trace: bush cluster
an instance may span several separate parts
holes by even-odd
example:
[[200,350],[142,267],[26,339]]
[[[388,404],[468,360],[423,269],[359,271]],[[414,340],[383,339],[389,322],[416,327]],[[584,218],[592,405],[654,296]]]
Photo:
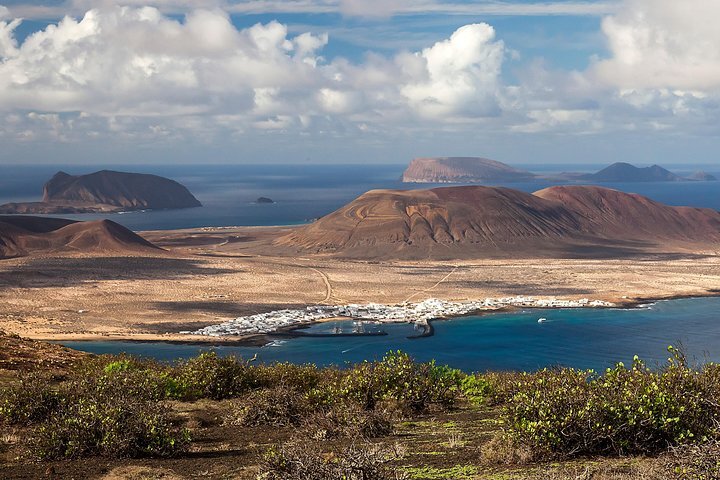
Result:
[[612,454],[654,454],[676,445],[706,440],[718,434],[716,427],[720,421],[720,406],[715,402],[720,392],[718,385],[720,369],[715,365],[709,365],[699,370],[690,369],[681,355],[671,349],[673,355],[665,368],[655,371],[648,368],[637,357],[629,368],[620,363],[600,376],[593,372],[570,369],[545,370],[532,374],[522,374],[513,386],[515,393],[505,407],[506,432],[515,443],[549,455]]
[[453,406],[459,394],[459,386],[463,375],[460,371],[436,365],[434,361],[425,363],[415,362],[408,354],[398,351],[389,353],[379,362],[362,362],[349,369],[335,386],[333,392],[335,396],[356,402],[371,411],[381,402],[392,402],[404,413],[422,413],[432,406],[448,408]]
[[461,372],[432,363],[417,363],[404,353],[392,352],[378,362],[367,362],[345,369],[320,369],[313,365],[298,365],[287,363],[256,365],[235,357],[221,357],[212,352],[172,365],[126,356],[95,357],[83,362],[70,377],[61,382],[38,376],[27,376],[14,386],[0,390],[0,423],[32,429],[32,452],[40,458],[74,458],[92,455],[121,456],[168,456],[186,449],[189,441],[188,432],[173,425],[166,400],[238,399],[229,423],[246,426],[267,425],[303,427],[315,438],[343,437],[368,438],[386,435],[393,429],[390,410],[405,413],[419,413],[431,408],[450,408],[460,393]]
[[33,455],[42,459],[74,458],[96,455],[120,457],[169,456],[185,450],[189,442],[189,433],[173,424],[166,406],[158,401],[162,396],[156,377],[140,373],[127,364],[111,363],[98,376],[85,376],[54,386],[48,378],[33,376],[25,377],[17,384],[0,392],[0,419],[3,424],[30,427],[28,446]]

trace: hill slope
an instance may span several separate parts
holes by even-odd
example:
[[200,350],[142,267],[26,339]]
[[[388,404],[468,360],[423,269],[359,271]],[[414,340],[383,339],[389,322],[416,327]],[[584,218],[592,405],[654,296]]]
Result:
[[83,222],[62,219],[25,216],[0,216],[0,258],[16,257],[44,253],[73,252],[86,254],[129,253],[158,252],[159,248],[117,223],[107,220]]
[[436,157],[434,158],[417,158],[413,160],[404,172],[402,178],[402,182],[423,183],[476,183],[496,181],[520,181],[532,179],[536,176],[529,172],[512,167],[503,163],[488,159],[476,157]]
[[379,190],[368,192],[342,208],[277,240],[276,244],[311,253],[329,253],[352,258],[479,258],[489,256],[541,255],[574,255],[581,251],[611,251],[621,255],[671,245],[710,245],[720,243],[720,213],[713,210],[666,206],[641,196],[598,187],[572,186],[553,187],[531,194],[505,188],[466,186],[407,191]]

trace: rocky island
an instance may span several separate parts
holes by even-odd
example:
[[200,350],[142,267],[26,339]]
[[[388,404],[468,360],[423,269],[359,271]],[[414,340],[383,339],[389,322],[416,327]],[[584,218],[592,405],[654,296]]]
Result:
[[91,174],[74,176],[61,171],[56,174],[43,186],[43,196],[41,202],[13,203],[0,205],[0,214],[62,214],[85,213],[105,213],[151,209],[173,209],[199,207],[201,203],[192,195],[186,187],[175,181],[155,175],[102,170]]
[[497,161],[478,157],[432,157],[428,158],[417,158],[413,160],[402,175],[402,181],[406,183],[475,183],[525,181],[535,179],[536,175],[530,172],[518,169]]

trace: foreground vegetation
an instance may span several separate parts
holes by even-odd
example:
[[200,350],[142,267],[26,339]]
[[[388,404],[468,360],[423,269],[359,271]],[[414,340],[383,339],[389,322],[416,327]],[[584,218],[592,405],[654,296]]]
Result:
[[[0,426],[6,434],[0,438],[0,452],[17,465],[44,465],[66,459],[104,459],[130,465],[133,459],[151,459],[156,468],[196,457],[210,437],[219,438],[223,450],[242,457],[244,449],[253,451],[236,478],[295,479],[350,479],[577,478],[709,478],[720,478],[720,366],[712,364],[691,368],[681,353],[671,348],[667,366],[651,370],[637,358],[630,367],[620,364],[601,373],[571,369],[548,369],[532,373],[499,373],[469,374],[432,363],[418,363],[402,352],[392,352],[380,361],[363,363],[341,369],[282,363],[263,365],[208,353],[173,365],[129,357],[88,357],[60,374],[28,372],[0,387]],[[224,434],[239,450],[234,453],[222,439]],[[5,477],[21,470],[0,470]]]

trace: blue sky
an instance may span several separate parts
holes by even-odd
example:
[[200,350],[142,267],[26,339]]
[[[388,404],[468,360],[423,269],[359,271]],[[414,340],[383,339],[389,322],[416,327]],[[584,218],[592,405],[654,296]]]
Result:
[[31,2],[0,0],[0,163],[281,163],[310,161],[320,163],[402,163],[418,155],[480,155],[512,163],[607,163],[620,160],[639,163],[717,163],[720,133],[720,36],[711,19],[720,18],[720,3],[715,0],[624,0],[601,2],[566,1],[308,0],[279,1],[185,0],[80,0]]

